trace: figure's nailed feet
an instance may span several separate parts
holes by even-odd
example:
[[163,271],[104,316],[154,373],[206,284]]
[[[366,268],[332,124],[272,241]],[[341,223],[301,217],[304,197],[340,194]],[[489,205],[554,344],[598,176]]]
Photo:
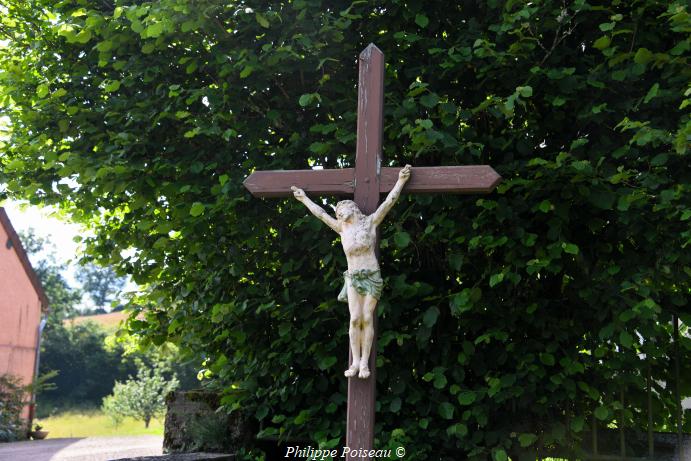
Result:
[[344,375],[349,378],[352,377],[354,377],[357,373],[358,375],[358,366],[354,364],[355,365],[351,365],[351,367],[344,372]]
[[358,377],[361,379],[365,379],[369,377],[370,375],[370,371],[368,367],[369,366],[364,365],[366,366],[361,366],[359,372]]

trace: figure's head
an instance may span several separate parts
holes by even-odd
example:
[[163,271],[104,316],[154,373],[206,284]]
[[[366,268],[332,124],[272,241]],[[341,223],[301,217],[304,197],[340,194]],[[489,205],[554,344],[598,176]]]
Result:
[[355,202],[351,200],[344,200],[337,203],[335,210],[336,214],[336,218],[340,221],[348,221],[352,217],[361,218],[363,215]]

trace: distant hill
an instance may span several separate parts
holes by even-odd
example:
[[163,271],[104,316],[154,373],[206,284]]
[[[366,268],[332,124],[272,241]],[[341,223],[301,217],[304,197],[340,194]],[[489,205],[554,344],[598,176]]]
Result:
[[88,321],[96,323],[102,326],[105,330],[110,331],[116,330],[121,321],[125,320],[128,316],[127,312],[121,311],[111,313],[92,315],[80,316],[65,320],[64,323],[66,326],[71,325],[77,325]]

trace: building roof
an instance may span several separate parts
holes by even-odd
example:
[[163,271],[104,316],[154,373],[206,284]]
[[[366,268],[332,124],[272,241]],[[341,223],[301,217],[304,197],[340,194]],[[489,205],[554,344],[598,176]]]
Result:
[[24,248],[18,236],[11,223],[8,215],[3,207],[0,207],[0,224],[5,230],[9,237],[8,242],[0,242],[0,244],[6,244],[8,248],[13,247],[25,271],[41,302],[42,311],[47,311],[49,305],[49,301],[46,295],[39,279],[31,264]]

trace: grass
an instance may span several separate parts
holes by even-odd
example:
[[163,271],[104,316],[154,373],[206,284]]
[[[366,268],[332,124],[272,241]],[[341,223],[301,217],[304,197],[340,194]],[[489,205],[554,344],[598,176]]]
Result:
[[110,419],[99,410],[88,410],[86,411],[69,411],[35,421],[35,424],[40,424],[44,430],[49,432],[49,438],[100,436],[147,435],[163,435],[163,418],[152,419],[149,428],[144,428],[144,422],[135,420],[131,418],[125,418],[119,426],[115,427]]
[[107,333],[114,333],[118,328],[122,321],[128,318],[129,314],[121,311],[104,314],[100,314],[85,316],[81,316],[65,320],[64,322],[65,326],[75,325],[87,322],[93,322],[100,325]]

